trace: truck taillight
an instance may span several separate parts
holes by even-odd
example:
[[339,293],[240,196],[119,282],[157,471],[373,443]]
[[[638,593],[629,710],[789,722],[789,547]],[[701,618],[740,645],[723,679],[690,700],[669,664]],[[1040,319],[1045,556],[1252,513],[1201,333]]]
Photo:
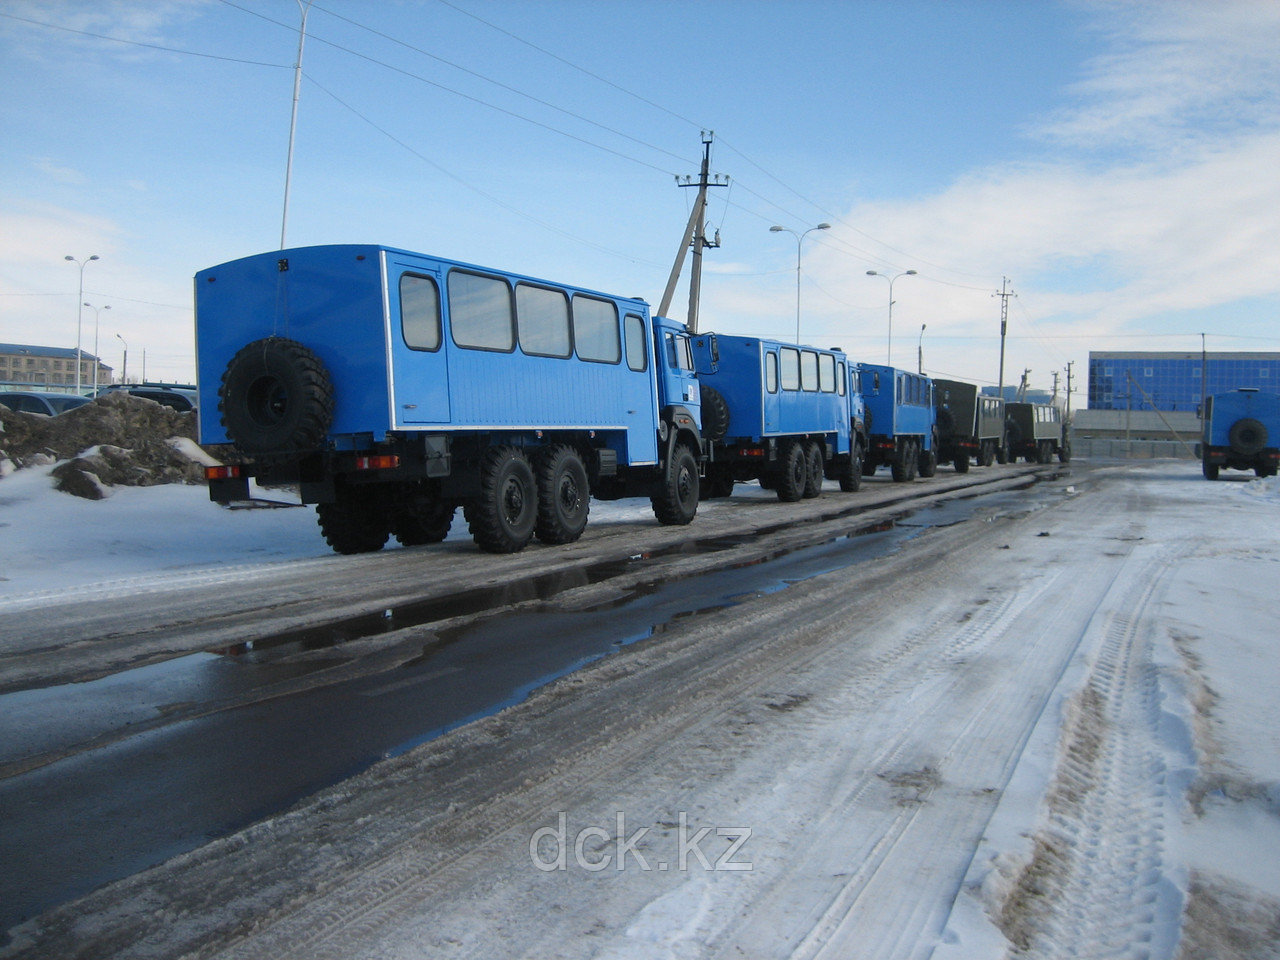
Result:
[[357,457],[355,463],[357,470],[369,470],[392,469],[400,467],[400,457],[393,455],[379,455],[375,456],[365,456]]
[[241,477],[241,467],[237,465],[220,465],[218,466],[207,466],[205,469],[206,480],[218,480],[235,479]]

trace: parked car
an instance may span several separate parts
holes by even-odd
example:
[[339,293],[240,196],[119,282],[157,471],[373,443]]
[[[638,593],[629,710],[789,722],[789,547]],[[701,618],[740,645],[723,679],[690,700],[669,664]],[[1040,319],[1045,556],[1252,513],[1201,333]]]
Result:
[[0,404],[18,412],[32,413],[50,416],[55,416],[90,402],[88,398],[77,394],[57,393],[47,393],[31,391],[0,391]]
[[196,409],[198,392],[195,385],[158,383],[143,383],[139,384],[113,384],[99,391],[100,396],[113,392],[126,392],[132,395],[158,402],[181,412],[190,411]]

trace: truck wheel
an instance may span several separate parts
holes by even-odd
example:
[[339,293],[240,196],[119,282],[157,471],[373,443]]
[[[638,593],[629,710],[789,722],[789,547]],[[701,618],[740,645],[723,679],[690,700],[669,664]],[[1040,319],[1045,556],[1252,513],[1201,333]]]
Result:
[[1203,475],[1207,480],[1214,481],[1218,480],[1219,476],[1220,466],[1215,463],[1211,463],[1207,461],[1202,461],[1202,469]]
[[809,441],[805,446],[807,466],[806,477],[803,492],[803,498],[810,499],[818,497],[821,493],[824,476],[824,460],[822,446],[815,441]]
[[372,488],[356,489],[343,487],[338,490],[338,498],[335,502],[317,504],[317,520],[325,540],[335,552],[348,555],[380,550],[387,541],[390,531],[387,512]]
[[463,508],[473,539],[482,550],[492,553],[514,553],[523,549],[532,538],[538,514],[538,491],[532,469],[523,454],[514,446],[495,446],[486,450],[480,466],[480,494]]
[[687,444],[680,443],[676,445],[659,491],[651,500],[653,511],[659,522],[664,525],[685,525],[691,522],[696,514],[700,493],[697,461]]
[[700,385],[701,415],[701,429],[702,435],[713,442],[723,439],[728,433],[730,418],[730,412],[727,402],[717,389],[706,385]]
[[1268,435],[1266,427],[1259,421],[1253,418],[1243,418],[1232,424],[1228,433],[1228,442],[1232,451],[1243,456],[1253,456],[1262,451],[1267,445]]
[[545,449],[537,459],[538,508],[536,534],[541,543],[562,544],[576,541],[582,534],[588,519],[590,492],[585,466],[574,448],[566,444],[558,444]]
[[921,450],[921,446],[920,441],[910,441],[910,449],[908,453],[906,467],[906,480],[909,482],[915,480],[918,474],[918,467]]
[[981,442],[980,452],[979,465],[983,467],[988,467],[992,466],[996,459],[996,445],[994,440],[985,440]]
[[805,446],[802,442],[790,440],[784,442],[779,458],[779,472],[776,479],[775,491],[779,500],[783,502],[795,502],[803,499],[808,473],[808,458]]
[[854,440],[848,460],[843,464],[839,476],[840,491],[848,493],[857,492],[860,488],[863,471],[862,449],[858,443]]
[[233,443],[243,453],[250,456],[290,456],[309,451],[322,445],[332,420],[334,400],[331,380],[323,364],[312,350],[293,340],[271,337],[250,343],[235,353],[224,372],[218,393],[221,421]]
[[1071,446],[1069,442],[1067,443],[1062,443],[1059,447],[1057,455],[1060,463],[1066,464],[1070,462],[1071,456]]
[[[905,482],[912,478],[914,474],[914,455],[913,446],[908,440],[904,445],[900,455],[896,457],[891,466],[891,476],[893,481],[898,483]],[[908,476],[908,461],[912,467],[912,476]]]
[[402,546],[414,546],[440,542],[445,540],[451,527],[455,509],[454,503],[440,500],[434,492],[411,489],[399,497],[391,511],[390,520],[390,532]]
[[702,499],[723,499],[731,496],[735,483],[731,467],[726,464],[719,464],[708,467],[706,489],[702,494]]
[[1003,442],[995,448],[995,458],[996,462],[1002,465],[1010,462],[1010,452],[1006,443]]
[[918,469],[918,475],[923,478],[930,478],[935,476],[937,467],[937,456],[935,451],[931,449],[927,451],[921,451],[918,455],[917,459]]
[[1043,465],[1051,464],[1054,456],[1054,449],[1052,441],[1044,440],[1040,442],[1039,453],[1039,463]]
[[960,474],[968,473],[970,466],[970,456],[966,453],[961,453],[956,455],[954,462],[955,471]]

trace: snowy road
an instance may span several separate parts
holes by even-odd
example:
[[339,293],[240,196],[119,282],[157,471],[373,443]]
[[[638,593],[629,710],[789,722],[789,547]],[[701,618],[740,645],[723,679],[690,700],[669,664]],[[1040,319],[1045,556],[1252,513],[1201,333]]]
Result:
[[1033,509],[933,530],[887,558],[813,577],[682,622],[550,685],[518,704],[381,764],[272,818],[51,912],[19,929],[0,956],[443,957],[1002,957],[1273,957],[1280,904],[1280,737],[1270,720],[1278,703],[1274,603],[1280,572],[1276,482],[1207,484],[1185,463],[1140,469],[1076,469]]

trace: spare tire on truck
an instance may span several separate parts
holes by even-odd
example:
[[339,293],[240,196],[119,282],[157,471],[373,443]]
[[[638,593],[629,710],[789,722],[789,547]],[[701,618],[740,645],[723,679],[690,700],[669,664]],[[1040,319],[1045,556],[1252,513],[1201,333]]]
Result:
[[1253,456],[1259,453],[1267,446],[1268,434],[1266,427],[1258,420],[1251,417],[1245,417],[1233,423],[1229,430],[1228,441],[1231,451],[1244,456]]
[[703,384],[700,388],[701,416],[701,432],[703,436],[714,442],[722,439],[727,435],[730,421],[730,411],[727,403],[722,394],[713,387]]
[[331,379],[324,365],[312,350],[291,339],[272,337],[252,342],[239,350],[227,365],[219,390],[219,407],[222,423],[235,446],[244,454],[256,457],[288,457],[316,449],[322,445],[332,421],[334,399]]

